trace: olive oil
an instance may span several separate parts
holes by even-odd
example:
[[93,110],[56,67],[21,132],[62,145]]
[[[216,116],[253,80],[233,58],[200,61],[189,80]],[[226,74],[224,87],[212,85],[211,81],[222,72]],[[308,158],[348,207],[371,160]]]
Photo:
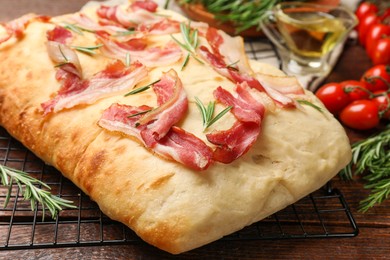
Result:
[[283,36],[287,44],[292,51],[298,55],[310,58],[318,58],[323,56],[333,49],[340,39],[340,38],[347,30],[342,21],[327,13],[319,12],[309,12],[298,10],[288,12],[284,11],[276,14],[277,18],[277,25],[280,32]]

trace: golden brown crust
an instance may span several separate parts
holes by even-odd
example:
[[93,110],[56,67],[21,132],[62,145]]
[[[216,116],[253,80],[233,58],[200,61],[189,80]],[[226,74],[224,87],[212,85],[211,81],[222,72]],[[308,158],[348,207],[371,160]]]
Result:
[[[321,113],[310,107],[305,107],[301,110],[273,108],[267,111],[260,138],[249,152],[241,158],[228,165],[216,163],[204,172],[193,171],[180,164],[160,158],[129,137],[101,129],[97,124],[103,110],[116,102],[137,105],[149,104],[153,106],[156,101],[152,94],[146,93],[126,98],[119,96],[104,99],[87,106],[77,106],[46,117],[42,113],[41,104],[55,95],[60,86],[54,77],[56,69],[48,57],[45,47],[46,32],[53,24],[34,22],[28,26],[25,37],[19,41],[8,42],[0,47],[0,103],[0,122],[12,135],[46,162],[54,166],[98,203],[103,212],[111,218],[122,222],[130,227],[144,240],[170,253],[180,253],[205,244],[240,229],[281,209],[320,187],[336,174],[351,158],[348,139],[339,123],[327,112]],[[212,90],[221,85],[230,90],[234,85],[211,69],[191,59],[186,70],[180,71],[181,62],[173,65],[182,80],[190,100],[196,95],[203,100],[212,100]],[[188,114],[179,125],[205,140],[201,121],[195,104],[191,101]],[[99,71],[109,61],[103,58],[81,55],[82,67],[87,76]],[[152,82],[169,68],[150,69],[149,77],[143,83]],[[280,72],[265,65],[253,63],[255,70],[276,74]],[[322,107],[314,95],[308,92],[306,98]],[[227,117],[220,125],[229,125],[231,118]]]

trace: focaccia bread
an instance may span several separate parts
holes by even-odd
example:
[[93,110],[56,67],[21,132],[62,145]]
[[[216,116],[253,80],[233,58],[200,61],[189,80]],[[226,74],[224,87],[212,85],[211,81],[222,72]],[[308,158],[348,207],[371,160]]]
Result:
[[[185,38],[174,21],[187,21],[182,17],[170,11],[155,9],[151,1],[146,1],[147,5],[133,4],[129,7],[94,7],[79,13],[52,18],[30,15],[5,25],[1,32],[0,57],[0,123],[7,131],[48,164],[53,165],[94,200],[106,215],[127,225],[145,241],[159,248],[175,254],[190,250],[216,240],[264,218],[320,188],[348,163],[351,157],[350,145],[343,128],[313,95],[299,86],[295,78],[285,76],[276,68],[246,58],[241,38],[232,38],[203,24],[181,23],[181,31],[191,28],[188,35],[198,32],[198,42],[193,51],[184,48]],[[233,107],[211,126],[205,129],[196,99],[206,105],[215,101],[215,115],[227,107],[226,91],[233,96]],[[138,12],[156,17],[174,25],[173,31],[154,33],[154,24],[161,24],[162,20],[150,21],[145,27],[143,19],[135,21]],[[186,145],[171,152],[167,139],[179,138],[178,145],[184,137],[195,141],[196,145]],[[183,102],[180,112],[172,112],[166,119],[162,115],[174,105],[167,105],[174,97]],[[239,137],[232,135],[234,145],[227,148],[223,143],[235,125],[240,125]],[[147,128],[154,124],[168,126],[168,132],[137,132]],[[107,112],[111,108],[117,112],[124,108],[139,111],[119,118]],[[124,14],[132,17],[134,32],[124,29],[121,18]],[[130,78],[122,82],[112,81],[140,69],[144,70],[137,79]],[[127,41],[125,51],[109,49],[110,44]],[[103,85],[104,92],[83,92],[83,86],[94,87]],[[124,95],[130,91],[157,81],[153,86],[135,94]],[[222,144],[213,140],[213,133],[222,134]],[[87,30],[86,16],[91,21],[100,21]],[[85,53],[75,46],[91,47],[92,53]],[[156,50],[159,54],[158,58],[146,56]],[[154,89],[170,86],[169,91]],[[240,114],[240,104],[244,107],[244,115]],[[142,123],[148,115],[153,119]],[[222,97],[216,94],[218,86]],[[108,8],[115,11],[109,15]],[[115,48],[124,47],[118,43]]]

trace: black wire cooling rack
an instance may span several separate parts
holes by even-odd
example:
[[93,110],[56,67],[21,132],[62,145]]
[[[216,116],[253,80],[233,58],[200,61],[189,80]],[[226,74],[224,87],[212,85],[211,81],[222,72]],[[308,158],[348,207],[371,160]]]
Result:
[[[24,199],[17,185],[13,185],[10,199],[8,205],[3,209],[8,189],[0,184],[0,250],[5,250],[68,247],[143,243],[141,239],[132,231],[122,224],[109,219],[99,209],[85,194],[53,168],[48,166],[7,133],[4,129],[0,127],[0,163],[13,168],[22,170],[49,185],[52,193],[66,199],[73,201],[78,209],[64,209],[54,220],[48,215],[42,220],[42,207],[32,211],[30,203]],[[221,239],[224,240],[251,240],[274,239],[309,238],[351,237],[358,235],[358,229],[350,210],[342,194],[328,184],[324,188],[302,199],[294,204],[275,214],[238,232]],[[273,47],[267,40],[249,41],[244,45],[249,58],[259,60],[279,60]]]

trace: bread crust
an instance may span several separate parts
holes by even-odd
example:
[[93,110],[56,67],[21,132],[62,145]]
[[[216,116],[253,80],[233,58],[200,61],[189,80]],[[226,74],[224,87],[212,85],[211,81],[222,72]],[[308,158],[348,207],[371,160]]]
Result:
[[[262,219],[296,201],[321,187],[349,162],[351,155],[349,141],[342,126],[336,120],[310,92],[306,92],[306,99],[322,108],[322,113],[308,106],[297,109],[287,109],[276,107],[267,110],[260,137],[248,153],[230,164],[215,163],[203,172],[194,171],[178,163],[161,158],[128,136],[100,128],[97,123],[103,111],[113,103],[138,105],[147,104],[152,106],[157,103],[152,91],[125,98],[121,95],[103,99],[90,105],[81,105],[44,117],[40,103],[47,101],[58,91],[60,84],[54,77],[56,69],[47,54],[45,44],[47,31],[55,26],[49,23],[32,22],[27,28],[23,39],[9,41],[0,46],[0,123],[7,131],[48,164],[53,165],[94,200],[106,215],[127,225],[147,242],[161,249],[176,254],[207,244]],[[212,91],[220,85],[229,90],[233,90],[234,84],[219,75],[211,68],[191,60],[184,71],[180,70],[181,62],[170,66],[177,71],[190,100],[196,96],[203,100],[213,100]],[[190,101],[188,114],[179,125],[207,142],[203,132],[201,119],[194,102]],[[85,75],[91,75],[102,69],[110,60],[100,57],[80,54],[80,58]],[[251,60],[253,70],[271,74],[281,74],[279,70]],[[160,76],[169,67],[153,68],[144,83],[151,82]],[[218,127],[231,124],[233,117],[227,116]]]

